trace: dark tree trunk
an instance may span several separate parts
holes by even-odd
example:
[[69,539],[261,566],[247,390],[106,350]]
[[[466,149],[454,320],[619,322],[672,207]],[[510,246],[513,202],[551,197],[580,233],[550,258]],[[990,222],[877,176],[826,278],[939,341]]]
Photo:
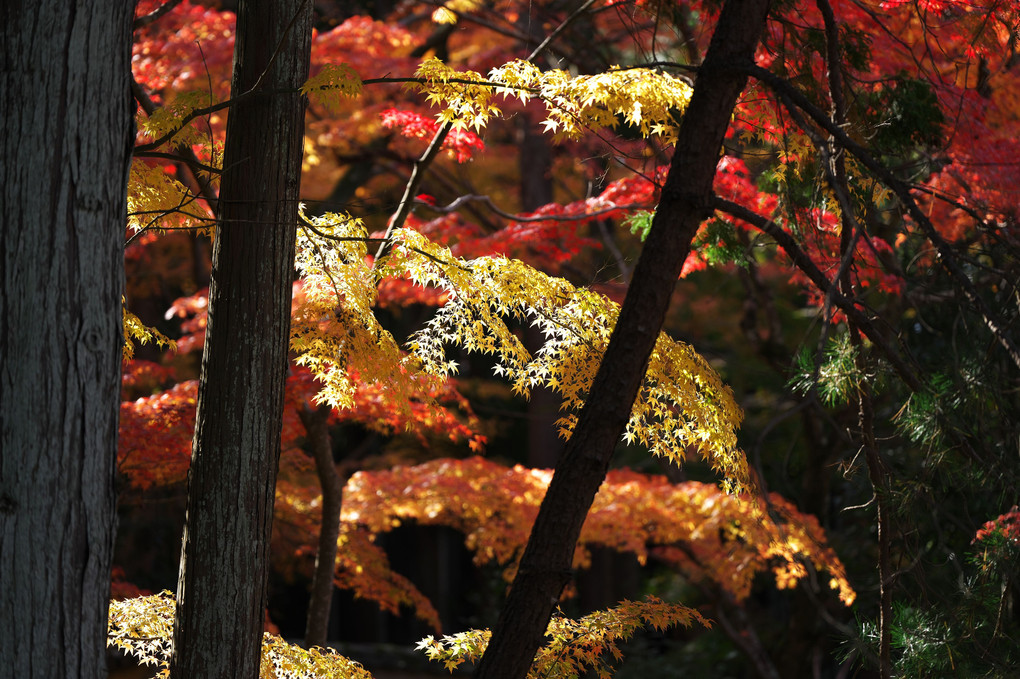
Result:
[[239,5],[231,96],[237,96],[257,86],[261,92],[235,105],[229,113],[214,247],[207,334],[203,356],[178,591],[171,676],[177,679],[234,677],[252,679],[258,676],[266,595],[268,556],[287,364],[297,204],[301,165],[304,101],[298,93],[279,91],[299,87],[308,75],[312,4],[304,0],[242,1]]
[[[552,155],[549,138],[541,133],[536,122],[524,114],[519,119],[518,143],[521,196],[521,207],[523,211],[533,211],[553,201],[552,164]],[[563,448],[555,424],[559,414],[559,407],[561,400],[554,391],[542,386],[532,388],[527,411],[528,444],[527,465],[538,468],[553,468]],[[529,350],[534,351],[544,343],[545,339],[541,331],[532,325],[527,325],[524,331],[526,344]]]
[[328,627],[334,591],[334,578],[342,505],[343,481],[338,472],[333,458],[331,437],[328,429],[329,406],[321,405],[316,408],[305,406],[299,415],[306,431],[307,444],[314,458],[322,495],[322,507],[315,566],[310,594],[306,624],[305,643],[306,647],[325,646],[327,639]]
[[2,241],[0,311],[0,678],[105,677],[105,642],[115,519],[114,481],[121,350],[121,308],[127,172],[133,135],[130,77],[131,3],[5,0],[0,7],[0,117],[0,237]]
[[652,349],[663,322],[671,294],[699,224],[712,213],[712,187],[721,145],[736,101],[747,79],[734,67],[751,62],[767,13],[769,0],[728,1],[723,8],[705,60],[700,69],[693,97],[681,125],[676,150],[652,227],[638,263],[617,324],[574,433],[566,447],[543,502],[506,603],[493,630],[491,641],[475,675],[485,679],[522,679],[526,675],[563,588],[570,579],[573,551],[582,525],[628,419]]

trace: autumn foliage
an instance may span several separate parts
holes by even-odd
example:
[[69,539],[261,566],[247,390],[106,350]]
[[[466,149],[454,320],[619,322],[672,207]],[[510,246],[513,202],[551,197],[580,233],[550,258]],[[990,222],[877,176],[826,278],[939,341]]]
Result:
[[[548,389],[561,405],[551,427],[570,438],[615,325],[636,256],[661,196],[670,153],[718,13],[718,3],[589,2],[580,34],[568,32],[542,57],[521,58],[567,17],[548,13],[537,38],[520,33],[532,6],[510,2],[495,13],[486,3],[457,1],[440,6],[404,2],[388,16],[325,16],[314,36],[302,184],[306,198],[298,230],[283,446],[275,508],[274,569],[292,579],[308,575],[321,525],[321,492],[300,412],[326,403],[331,431],[356,431],[403,443],[373,460],[337,460],[346,475],[334,583],[396,615],[409,610],[441,635],[438,608],[389,559],[377,539],[403,524],[450,527],[462,533],[476,565],[498,565],[511,580],[553,472],[479,456],[500,433],[480,394],[500,393],[500,408]],[[801,503],[761,489],[763,468],[744,453],[793,416],[804,417],[807,444],[791,436],[819,485],[801,494],[830,493],[833,471],[859,467],[857,437],[867,438],[866,400],[877,394],[879,428],[913,442],[879,470],[886,475],[933,474],[932,441],[950,441],[934,458],[962,451],[984,464],[1002,451],[945,414],[944,370],[931,358],[959,342],[954,328],[923,346],[916,345],[940,303],[962,298],[988,346],[1007,347],[1011,341],[994,316],[1013,320],[1020,174],[1017,8],[998,0],[823,1],[776,3],[719,156],[712,216],[701,223],[676,296],[704,313],[675,336],[660,333],[620,447],[643,470],[649,453],[665,465],[692,465],[720,481],[672,480],[623,467],[609,470],[575,547],[574,568],[589,567],[593,549],[610,549],[666,569],[714,600],[745,608],[764,580],[779,591],[821,582],[844,607],[853,606],[860,586],[826,533],[848,499]],[[118,472],[131,495],[182,487],[189,465],[208,292],[207,254],[222,156],[234,30],[233,14],[183,0],[135,33],[133,71],[141,104],[130,184],[126,258],[128,266]],[[574,619],[555,617],[531,676],[569,676],[584,669],[607,677],[623,641],[641,627],[709,625],[710,613],[652,597]],[[111,604],[111,642],[150,664],[166,663],[173,601],[165,593]],[[262,676],[368,676],[358,664],[326,651],[297,649],[267,634]],[[777,412],[752,413],[759,441],[737,437],[757,384],[729,387],[750,350],[804,395],[796,406],[773,394],[760,398]],[[524,127],[544,134],[553,202],[521,210],[527,168],[516,167]],[[473,629],[421,641],[419,650],[451,669],[481,657],[489,632]],[[1016,543],[1015,510],[969,534],[977,550]],[[1005,418],[1016,407],[990,397],[972,406],[990,419]],[[883,489],[880,478],[869,490],[876,497],[915,497],[907,480]],[[984,379],[969,358],[952,369],[976,385]],[[698,353],[711,333],[726,333],[726,350]],[[744,286],[736,303],[722,301],[730,284]],[[592,33],[607,36],[605,53],[588,45]],[[141,0],[136,15],[145,17],[161,3]],[[959,259],[966,281],[949,266]]]

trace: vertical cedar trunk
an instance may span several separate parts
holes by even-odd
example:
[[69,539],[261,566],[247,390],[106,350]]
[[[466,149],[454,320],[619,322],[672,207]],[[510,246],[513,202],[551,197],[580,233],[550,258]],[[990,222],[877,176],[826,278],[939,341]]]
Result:
[[239,3],[232,89],[235,97],[258,85],[259,92],[232,107],[228,120],[213,258],[207,333],[203,356],[178,589],[171,676],[177,679],[253,678],[258,677],[266,594],[267,566],[287,362],[297,203],[301,165],[304,100],[295,90],[307,77],[310,50],[311,3],[304,0],[243,0]]
[[667,309],[671,294],[700,222],[710,215],[717,159],[734,105],[747,80],[735,66],[750,64],[767,16],[769,0],[729,0],[724,6],[696,84],[692,100],[682,121],[675,153],[653,224],[636,269],[616,326],[576,428],[562,456],[542,504],[507,601],[494,628],[490,644],[475,673],[479,679],[522,679],[527,673],[563,588],[570,578],[574,548],[584,520],[624,428]]
[[105,639],[115,520],[114,484],[121,349],[121,306],[127,172],[134,134],[129,86],[132,4],[83,0],[77,2],[4,0],[0,9],[0,117],[0,236],[2,240],[0,310],[0,678],[105,678]]

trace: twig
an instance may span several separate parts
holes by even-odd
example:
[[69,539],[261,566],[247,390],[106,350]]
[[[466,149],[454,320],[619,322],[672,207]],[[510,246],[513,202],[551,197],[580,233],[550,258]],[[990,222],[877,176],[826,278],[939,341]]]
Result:
[[[879,672],[881,679],[890,679],[892,675],[891,647],[892,643],[892,591],[890,521],[888,501],[889,483],[888,474],[877,449],[874,430],[874,408],[870,386],[864,377],[865,365],[862,340],[854,320],[848,318],[850,342],[854,350],[854,364],[859,377],[858,384],[859,420],[869,478],[876,499],[880,606],[879,611]],[[826,144],[819,144],[813,131],[804,125],[800,126],[813,140],[826,161],[825,169],[829,184],[840,206],[841,244],[844,260],[849,260],[855,251],[857,240],[863,231],[849,198],[844,151],[834,143],[831,155]],[[832,103],[832,125],[842,130],[846,123],[845,101],[843,97],[838,26],[829,0],[815,0],[824,21],[829,92]],[[836,282],[845,295],[854,295],[854,285],[848,270],[841,270]]]
[[168,0],[159,7],[148,14],[135,19],[132,26],[132,30],[137,30],[153,23],[161,18],[166,14],[173,10],[176,6],[180,4],[181,0]]
[[831,121],[801,93],[782,78],[759,66],[752,64],[734,65],[767,85],[775,91],[792,115],[797,108],[807,114],[813,121],[832,135],[839,145],[851,153],[868,169],[894,192],[906,208],[909,215],[935,247],[939,255],[939,261],[968,301],[976,309],[999,344],[1003,347],[1014,364],[1020,367],[1020,351],[1005,331],[1002,324],[977,293],[972,283],[956,262],[956,256],[948,244],[938,233],[931,221],[909,193],[913,187],[896,177],[865,148],[853,140],[838,126]]
[[479,202],[484,204],[494,213],[508,220],[521,223],[552,221],[577,221],[594,218],[620,211],[632,210],[651,207],[646,204],[630,204],[616,206],[582,214],[571,215],[524,216],[507,212],[496,206],[493,200],[487,195],[468,194],[459,197],[445,206],[437,206],[421,201],[417,203],[431,210],[445,214],[455,211],[465,204],[471,202]]
[[[180,148],[179,153],[188,168],[189,172],[196,183],[202,196],[211,206],[215,206],[219,196],[209,181],[202,177],[191,168],[195,166],[207,167],[199,161],[191,148]],[[158,108],[149,95],[132,75],[130,84],[133,95],[147,115],[151,115]],[[152,152],[158,145],[149,144],[135,147],[132,155],[137,156]]]
[[194,168],[213,174],[221,174],[221,169],[198,161],[197,157],[189,158],[183,153],[177,154],[153,151],[133,152],[134,157],[160,158],[186,164]]
[[415,162],[411,175],[405,187],[404,193],[396,211],[389,221],[384,237],[384,241],[377,251],[373,265],[381,259],[389,249],[391,236],[394,231],[402,227],[411,210],[414,196],[423,179],[425,171],[437,155],[452,127],[452,123],[446,122],[438,129],[426,150],[419,160]]
[[585,0],[580,7],[571,14],[534,49],[526,59],[526,61],[532,62],[547,48],[550,43],[564,31],[569,24],[594,4],[595,0]]
[[809,256],[802,250],[794,239],[773,221],[731,201],[716,196],[713,202],[713,208],[748,222],[771,237],[783,249],[793,262],[819,290],[831,295],[832,303],[839,307],[849,318],[853,318],[861,330],[882,352],[904,382],[914,391],[924,391],[923,384],[915,372],[895,349],[891,347],[880,332],[852,301],[837,291]]

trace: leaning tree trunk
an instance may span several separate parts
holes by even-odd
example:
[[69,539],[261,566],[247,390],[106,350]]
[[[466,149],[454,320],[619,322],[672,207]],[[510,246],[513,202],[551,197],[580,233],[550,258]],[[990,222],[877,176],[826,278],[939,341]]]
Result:
[[289,336],[297,203],[301,165],[304,99],[295,91],[308,76],[311,29],[311,4],[305,0],[241,0],[238,13],[231,97],[237,97],[257,86],[258,92],[239,101],[229,112],[215,239],[206,341],[204,349],[188,493],[187,515],[178,587],[171,676],[177,679],[257,678],[265,608],[269,544],[280,439]]
[[750,64],[767,16],[769,0],[729,0],[724,6],[680,129],[675,152],[652,227],[637,265],[615,329],[574,432],[560,460],[540,510],[505,605],[475,675],[485,679],[524,679],[540,644],[554,607],[571,576],[572,558],[580,530],[626,424],[653,346],[662,326],[672,292],[698,226],[712,212],[713,184],[719,152],[734,106],[746,80],[738,66]]
[[121,350],[121,305],[127,174],[133,130],[129,82],[132,3],[4,0],[0,9],[0,118],[0,282],[0,664],[0,678],[105,677],[105,640],[115,520],[114,482]]

